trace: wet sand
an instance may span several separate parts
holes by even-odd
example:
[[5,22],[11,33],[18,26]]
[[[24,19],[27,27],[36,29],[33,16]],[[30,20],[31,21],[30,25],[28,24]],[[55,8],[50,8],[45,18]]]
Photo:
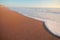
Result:
[[43,23],[43,22],[30,18],[27,17],[20,14],[18,14],[18,13],[8,9],[9,8],[3,7],[0,6],[0,40],[60,40],[60,39],[59,39],[52,35],[44,28]]

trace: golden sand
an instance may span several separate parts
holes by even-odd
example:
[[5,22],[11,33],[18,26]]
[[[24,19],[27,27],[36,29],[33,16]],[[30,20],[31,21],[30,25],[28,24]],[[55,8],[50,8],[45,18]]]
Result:
[[17,12],[12,11],[7,8],[3,7],[0,6],[0,40],[60,40],[60,39],[57,38],[51,35],[44,27],[42,22],[40,21],[39,21],[29,18],[17,13]]

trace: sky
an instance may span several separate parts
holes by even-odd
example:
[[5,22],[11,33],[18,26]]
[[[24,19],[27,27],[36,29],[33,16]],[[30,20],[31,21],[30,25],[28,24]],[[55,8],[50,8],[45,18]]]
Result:
[[0,4],[10,7],[42,7],[45,8],[43,7],[50,8],[60,8],[60,0],[0,0]]

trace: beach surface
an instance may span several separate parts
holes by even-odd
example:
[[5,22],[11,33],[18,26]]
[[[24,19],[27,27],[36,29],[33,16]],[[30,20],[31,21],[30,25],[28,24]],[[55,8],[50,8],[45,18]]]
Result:
[[60,40],[60,39],[52,35],[45,29],[42,21],[40,21],[30,18],[18,13],[18,12],[13,11],[8,9],[8,8],[5,7],[0,5],[0,40]]

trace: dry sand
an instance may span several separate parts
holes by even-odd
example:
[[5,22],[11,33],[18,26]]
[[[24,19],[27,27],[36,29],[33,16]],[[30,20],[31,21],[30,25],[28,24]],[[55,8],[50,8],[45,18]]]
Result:
[[17,13],[17,12],[12,11],[5,7],[2,7],[0,4],[0,40],[60,40],[60,39],[57,38],[49,33],[44,27],[42,22],[40,21],[29,18]]

